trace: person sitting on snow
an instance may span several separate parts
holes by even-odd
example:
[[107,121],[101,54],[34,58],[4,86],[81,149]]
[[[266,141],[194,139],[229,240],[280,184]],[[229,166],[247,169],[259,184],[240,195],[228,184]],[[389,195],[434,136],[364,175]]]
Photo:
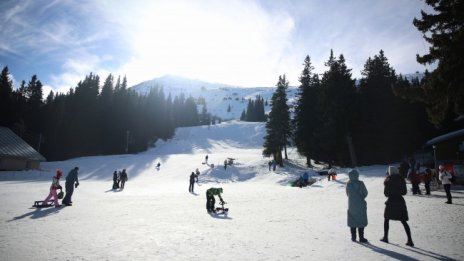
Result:
[[57,190],[58,189],[60,189],[62,192],[62,188],[60,184],[59,183],[59,179],[61,178],[62,174],[61,170],[57,170],[56,173],[57,174],[53,177],[51,187],[50,185],[50,190],[49,194],[46,198],[42,203],[43,206],[48,206],[48,202],[52,197],[54,201],[55,208],[57,208],[61,206],[58,201]]
[[224,202],[221,196],[221,193],[223,193],[223,189],[221,188],[209,188],[206,192],[206,200],[207,198],[206,206],[208,213],[215,212],[216,212],[215,207],[215,197],[213,196],[217,195],[219,198],[222,204],[224,204]]

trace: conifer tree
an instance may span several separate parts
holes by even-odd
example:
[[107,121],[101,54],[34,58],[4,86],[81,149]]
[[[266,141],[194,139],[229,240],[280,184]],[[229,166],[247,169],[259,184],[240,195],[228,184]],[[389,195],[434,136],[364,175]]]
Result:
[[422,55],[417,55],[417,61],[422,64],[430,64],[438,62],[437,68],[428,75],[422,85],[421,92],[413,92],[409,93],[408,97],[425,103],[427,112],[432,123],[438,126],[444,121],[450,118],[459,115],[464,115],[464,17],[464,1],[460,0],[448,1],[450,0],[425,0],[426,3],[433,8],[434,12],[429,14],[421,10],[421,19],[414,18],[413,23],[415,27],[424,34],[424,39],[430,44],[429,53]]
[[0,115],[0,126],[10,126],[13,122],[12,108],[13,104],[12,105],[13,86],[7,66],[5,66],[2,71],[0,75]]
[[319,80],[318,75],[311,72],[314,68],[311,63],[309,55],[305,58],[303,65],[304,67],[299,79],[300,83],[297,103],[295,108],[294,129],[294,141],[297,148],[298,152],[306,157],[306,163],[309,168],[311,165],[310,156],[317,153],[317,143],[314,134],[316,128],[320,123],[318,118],[319,114],[317,110],[319,90]]
[[289,109],[287,102],[286,90],[289,84],[284,75],[279,77],[277,88],[272,97],[271,102],[272,108],[266,123],[266,133],[265,137],[263,155],[268,156],[272,155],[274,160],[283,167],[282,150],[285,150],[285,158],[287,159],[286,147],[289,143],[290,131],[290,122]]

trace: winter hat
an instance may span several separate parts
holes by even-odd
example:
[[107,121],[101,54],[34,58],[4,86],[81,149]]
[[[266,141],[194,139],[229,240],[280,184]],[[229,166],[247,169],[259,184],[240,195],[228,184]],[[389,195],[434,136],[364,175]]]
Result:
[[352,170],[347,174],[349,175],[349,179],[352,180],[358,180],[359,176],[359,174],[357,170]]
[[391,175],[398,175],[399,173],[399,172],[397,168],[393,166],[389,166],[388,169],[388,174]]

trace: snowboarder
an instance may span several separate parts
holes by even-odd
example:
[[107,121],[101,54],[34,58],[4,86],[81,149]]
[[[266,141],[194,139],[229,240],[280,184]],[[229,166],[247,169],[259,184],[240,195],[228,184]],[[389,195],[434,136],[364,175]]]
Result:
[[407,195],[407,190],[406,183],[404,178],[400,176],[397,168],[389,165],[388,171],[388,175],[384,182],[384,193],[387,198],[384,215],[384,236],[380,240],[388,244],[389,220],[396,220],[401,221],[407,235],[408,240],[406,245],[410,246],[414,246],[412,239],[411,234],[410,228],[407,222],[408,220],[408,213],[406,203],[402,195]]
[[74,189],[78,187],[79,185],[78,176],[78,172],[79,168],[75,167],[70,171],[66,177],[65,187],[66,193],[66,194],[63,200],[62,199],[62,204],[66,205],[67,206],[72,206],[72,197]]
[[126,168],[125,170],[124,168],[120,175],[121,186],[121,190],[124,189],[125,183],[128,179],[128,176],[126,172]]
[[193,172],[191,172],[190,179],[189,192],[193,193],[194,191],[195,175],[195,173]]
[[50,191],[49,194],[42,203],[43,206],[47,206],[50,199],[53,198],[54,202],[55,208],[61,207],[61,206],[58,201],[58,196],[56,191],[59,189],[61,190],[60,194],[61,192],[62,194],[62,189],[61,185],[59,183],[59,179],[61,178],[62,174],[61,170],[57,170],[56,173],[56,174],[52,179],[52,183],[50,187]]
[[351,232],[351,240],[356,242],[356,228],[358,229],[359,237],[359,242],[364,243],[369,242],[364,237],[364,228],[368,225],[367,214],[367,204],[365,200],[368,194],[365,184],[359,180],[359,174],[357,170],[351,170],[348,174],[349,176],[349,180],[346,187],[346,193],[348,197],[347,223],[350,228]]
[[223,189],[221,188],[209,188],[206,192],[206,200],[207,200],[206,204],[206,208],[208,212],[209,213],[214,212],[214,213],[216,212],[215,207],[215,197],[213,196],[217,195],[219,198],[221,203],[224,204],[224,202],[221,196],[221,193],[223,193]]
[[446,204],[452,204],[452,196],[450,191],[451,185],[452,181],[451,183],[452,174],[451,174],[447,171],[445,169],[443,165],[440,165],[439,168],[439,178],[445,190],[447,198]]
[[117,171],[114,171],[113,176],[113,190],[118,189],[119,187],[119,176]]

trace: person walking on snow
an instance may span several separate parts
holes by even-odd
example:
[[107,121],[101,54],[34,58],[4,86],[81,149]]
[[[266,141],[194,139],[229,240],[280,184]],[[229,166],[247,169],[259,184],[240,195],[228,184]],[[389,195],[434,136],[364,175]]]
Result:
[[445,190],[447,198],[446,204],[452,204],[452,196],[450,191],[451,185],[452,181],[451,183],[452,174],[451,174],[447,171],[445,169],[443,165],[440,165],[439,168],[439,178]]
[[119,181],[118,172],[116,171],[114,171],[113,176],[113,190],[116,189],[120,188],[119,187]]
[[127,174],[126,169],[123,169],[123,170],[120,175],[121,185],[121,190],[124,189],[125,183],[128,179],[128,175]]
[[195,175],[194,171],[193,173],[192,171],[190,177],[189,183],[190,181],[189,188],[189,192],[193,193],[194,191]]
[[406,245],[410,246],[414,246],[412,239],[411,234],[410,228],[407,222],[408,220],[408,213],[406,203],[402,195],[407,195],[407,189],[405,180],[399,173],[396,167],[389,166],[388,171],[388,175],[384,182],[384,195],[389,199],[385,202],[384,223],[384,236],[379,240],[387,243],[390,241],[388,240],[389,222],[391,220],[396,220],[401,221],[406,233],[408,240]]
[[221,193],[223,193],[223,189],[221,188],[209,188],[206,192],[206,208],[208,212],[208,213],[215,212],[215,197],[213,196],[217,195],[222,203],[224,204],[224,202],[221,196]]
[[62,199],[62,204],[66,205],[67,206],[72,206],[72,197],[74,189],[78,187],[79,183],[78,178],[78,172],[79,168],[75,167],[70,171],[66,177],[65,187],[66,193],[66,194],[63,200]]
[[62,174],[61,170],[57,170],[56,173],[56,174],[52,179],[52,183],[50,187],[50,191],[49,194],[42,203],[43,206],[47,206],[50,199],[53,198],[54,202],[55,208],[61,207],[61,206],[58,201],[57,190],[58,189],[60,189],[62,192],[62,188],[60,184],[59,183],[59,179],[61,178]]
[[196,168],[195,175],[196,182],[198,183],[199,179],[200,171],[199,172],[198,168]]
[[350,228],[351,232],[351,240],[356,242],[356,228],[358,229],[359,237],[359,242],[364,243],[368,242],[368,240],[364,238],[364,228],[368,225],[367,214],[367,204],[365,200],[368,194],[365,184],[359,180],[359,174],[357,170],[352,170],[348,173],[349,177],[349,180],[346,187],[346,193],[348,197],[347,223]]

